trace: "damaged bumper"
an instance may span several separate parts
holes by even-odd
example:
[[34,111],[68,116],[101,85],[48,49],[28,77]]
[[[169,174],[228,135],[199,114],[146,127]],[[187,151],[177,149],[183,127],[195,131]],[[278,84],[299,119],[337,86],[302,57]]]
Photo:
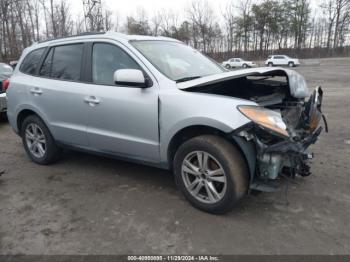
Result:
[[[323,129],[319,122],[322,118],[325,122],[326,131],[328,131],[327,124],[321,110],[322,98],[323,94],[321,88],[317,88],[310,97],[309,100],[300,106],[299,110],[289,109],[281,109],[281,115],[286,125],[286,129],[289,135],[282,135],[260,124],[252,122],[233,133],[234,140],[242,147],[243,141],[246,141],[246,146],[242,150],[246,157],[251,173],[250,188],[265,191],[274,191],[265,182],[275,180],[280,176],[296,177],[296,175],[307,176],[311,174],[309,162],[313,157],[312,153],[308,152],[308,148],[316,142]],[[292,110],[288,112],[283,112],[285,111]],[[293,112],[293,116],[290,112]]]

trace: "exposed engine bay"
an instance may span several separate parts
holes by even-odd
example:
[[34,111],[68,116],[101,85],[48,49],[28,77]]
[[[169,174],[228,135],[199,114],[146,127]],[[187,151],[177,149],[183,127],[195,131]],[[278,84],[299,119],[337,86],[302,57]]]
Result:
[[323,118],[325,128],[328,133],[327,123],[321,109],[323,94],[321,87],[317,87],[310,96],[304,78],[299,74],[291,70],[279,68],[281,69],[267,69],[262,72],[251,71],[242,75],[238,74],[231,78],[200,84],[186,89],[186,91],[206,93],[227,96],[249,100],[255,102],[259,106],[243,106],[238,108],[251,122],[235,131],[232,135],[236,142],[242,143],[242,138],[251,145],[252,149],[247,149],[244,155],[254,155],[255,159],[247,159],[251,172],[251,189],[266,191],[272,191],[266,182],[274,180],[281,176],[295,177],[296,175],[307,176],[311,174],[310,167],[308,163],[314,155],[306,150],[315,143],[323,128],[320,123]]

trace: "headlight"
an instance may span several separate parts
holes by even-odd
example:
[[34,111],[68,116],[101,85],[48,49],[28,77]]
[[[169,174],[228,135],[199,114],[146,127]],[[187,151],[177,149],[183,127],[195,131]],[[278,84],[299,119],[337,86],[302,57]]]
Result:
[[262,107],[256,106],[238,106],[239,111],[248,118],[257,124],[261,126],[274,131],[284,136],[290,137],[287,131],[287,128],[281,116],[281,114],[271,110]]

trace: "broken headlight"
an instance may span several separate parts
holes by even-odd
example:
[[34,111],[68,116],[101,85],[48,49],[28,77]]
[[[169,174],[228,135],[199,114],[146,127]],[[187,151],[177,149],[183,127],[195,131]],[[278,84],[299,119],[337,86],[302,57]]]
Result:
[[289,137],[287,130],[286,124],[284,122],[280,113],[258,106],[249,106],[241,105],[243,106],[238,106],[239,111],[248,118],[260,126],[273,131],[279,134],[284,136]]

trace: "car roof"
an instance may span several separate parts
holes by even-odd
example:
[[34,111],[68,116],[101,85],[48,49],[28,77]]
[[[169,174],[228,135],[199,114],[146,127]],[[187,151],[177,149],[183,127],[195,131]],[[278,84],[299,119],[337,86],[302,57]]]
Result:
[[163,41],[182,42],[175,39],[167,37],[159,36],[132,35],[128,35],[126,34],[109,31],[107,32],[88,32],[76,35],[46,40],[37,42],[32,45],[33,46],[28,47],[29,50],[33,50],[39,48],[57,44],[62,44],[73,41],[78,40],[84,40],[93,38],[96,39],[112,39],[117,40],[121,42],[138,41]]

